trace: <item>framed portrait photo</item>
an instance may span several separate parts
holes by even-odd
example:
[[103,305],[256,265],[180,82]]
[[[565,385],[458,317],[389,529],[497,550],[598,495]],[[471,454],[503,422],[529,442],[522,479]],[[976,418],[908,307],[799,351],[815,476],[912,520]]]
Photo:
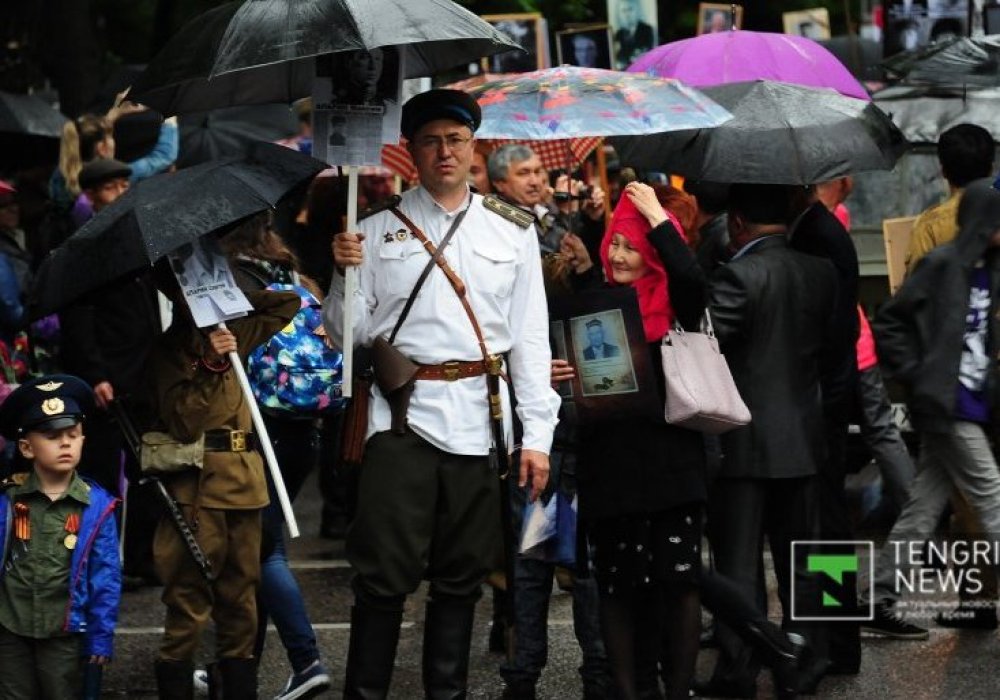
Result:
[[658,20],[656,0],[607,0],[607,13],[613,41],[613,67],[617,70],[624,70],[641,55],[651,50],[658,45]]
[[556,32],[557,44],[557,59],[559,65],[569,65],[592,68],[612,69],[612,43],[610,26],[606,24],[599,24]]
[[722,3],[699,3],[697,35],[726,31],[732,28],[741,29],[743,22],[743,5],[736,5],[735,19],[732,14],[733,5]]
[[591,422],[612,416],[620,417],[624,415],[653,417],[662,413],[663,407],[658,403],[650,355],[634,288],[624,287],[556,297],[550,301],[550,341],[554,358],[567,360],[576,370],[576,377],[558,390],[564,398],[572,397],[581,422]]
[[784,33],[816,40],[831,39],[829,12],[827,8],[813,8],[804,10],[782,13]]
[[506,34],[525,51],[523,52],[513,50],[497,54],[483,59],[482,64],[484,71],[491,73],[509,73],[528,72],[547,67],[546,57],[548,53],[546,26],[540,13],[516,13],[497,15],[483,15],[482,19],[493,25],[496,29]]

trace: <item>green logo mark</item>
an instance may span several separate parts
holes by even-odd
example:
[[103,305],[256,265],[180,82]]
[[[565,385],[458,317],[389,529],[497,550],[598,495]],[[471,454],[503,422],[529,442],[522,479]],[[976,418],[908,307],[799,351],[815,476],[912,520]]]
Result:
[[[834,555],[810,554],[807,558],[807,571],[824,573],[839,584],[843,585],[843,573],[848,572],[858,572],[859,562],[857,555]],[[835,598],[824,591],[822,603],[824,607],[841,607],[843,604]]]

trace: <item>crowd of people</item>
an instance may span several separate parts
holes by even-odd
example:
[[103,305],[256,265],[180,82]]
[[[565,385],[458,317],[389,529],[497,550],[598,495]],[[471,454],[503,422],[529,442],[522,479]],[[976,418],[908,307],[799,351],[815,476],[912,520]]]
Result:
[[[550,173],[530,146],[512,143],[489,151],[475,142],[481,108],[463,91],[435,89],[405,103],[401,128],[419,180],[394,199],[385,179],[370,179],[361,190],[372,210],[353,231],[343,231],[344,189],[337,177],[320,177],[276,209],[216,233],[253,311],[222,329],[198,330],[167,260],[80,299],[53,318],[28,323],[32,274],[43,256],[128,190],[129,183],[170,168],[177,152],[176,124],[164,121],[146,154],[118,161],[112,127],[131,107],[71,121],[49,185],[51,201],[26,234],[19,219],[20,183],[0,182],[0,324],[6,395],[0,410],[0,432],[7,441],[0,505],[0,654],[32,672],[0,675],[0,698],[71,697],[109,661],[122,587],[162,585],[165,629],[153,673],[160,698],[254,698],[268,617],[277,625],[291,671],[280,698],[313,697],[342,673],[345,699],[388,698],[406,598],[429,581],[422,645],[424,696],[437,700],[466,697],[475,609],[487,581],[494,584],[491,650],[511,652],[499,666],[506,698],[531,700],[547,661],[547,614],[554,581],[570,590],[584,698],[756,697],[760,668],[769,667],[780,699],[815,692],[826,675],[860,673],[862,631],[898,639],[925,639],[928,632],[899,610],[898,542],[926,542],[951,502],[961,537],[990,539],[1000,514],[1000,473],[991,449],[1000,196],[992,181],[996,144],[985,129],[966,123],[943,133],[937,149],[950,197],[918,218],[907,258],[907,281],[871,321],[858,303],[859,264],[849,230],[850,177],[804,186],[687,182],[682,189],[623,172],[612,193],[573,172]],[[752,421],[717,437],[667,422],[660,412],[604,416],[598,429],[560,393],[580,370],[550,339],[550,303],[612,288],[634,290],[644,340],[630,354],[648,367],[660,408],[667,393],[659,348],[669,334],[712,327]],[[349,651],[343,667],[322,658],[302,593],[288,566],[281,512],[232,363],[307,321],[317,347],[339,348],[348,317],[359,356],[352,401],[342,400],[327,376],[323,399],[308,409],[274,411],[258,392],[288,494],[293,500],[317,463],[324,497],[323,533],[343,537],[353,576]],[[849,541],[871,524],[891,528],[867,589],[848,591],[860,611],[871,602],[874,618],[863,622],[792,620],[791,595],[818,591],[823,581],[791,556],[793,541]],[[143,485],[125,423],[185,445],[200,443],[198,465],[159,477],[206,560],[200,563],[152,484]],[[536,500],[576,504],[571,557],[518,556],[511,544]],[[860,524],[847,498],[849,425],[856,423],[882,475],[882,504]],[[995,580],[937,619],[944,626],[996,628]],[[920,440],[917,466],[894,421],[883,376],[902,385]],[[593,319],[582,361],[616,360],[623,351]],[[707,635],[720,649],[711,678],[695,681],[695,662]],[[767,610],[765,541],[770,551],[782,610]],[[214,627],[214,663],[196,669],[202,634]],[[360,283],[349,297],[344,273],[354,267]],[[703,630],[702,608],[711,611],[715,624]],[[130,505],[122,534],[120,500]]]

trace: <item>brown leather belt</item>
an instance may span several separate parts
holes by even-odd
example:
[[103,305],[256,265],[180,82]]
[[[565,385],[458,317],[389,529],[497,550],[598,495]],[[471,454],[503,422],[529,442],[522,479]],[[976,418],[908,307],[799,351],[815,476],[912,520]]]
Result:
[[451,361],[436,365],[420,365],[413,379],[418,380],[428,380],[451,381],[484,375],[487,371],[485,360],[475,361]]

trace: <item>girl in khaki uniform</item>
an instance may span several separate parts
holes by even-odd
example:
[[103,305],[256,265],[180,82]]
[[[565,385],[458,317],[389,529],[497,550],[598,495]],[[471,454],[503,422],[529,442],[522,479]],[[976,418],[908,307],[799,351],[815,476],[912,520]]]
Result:
[[166,485],[182,509],[212,567],[213,581],[203,578],[176,529],[166,516],[159,523],[153,543],[157,572],[165,586],[162,599],[167,607],[164,636],[155,669],[160,698],[192,698],[193,661],[203,628],[210,617],[215,621],[218,661],[211,675],[222,683],[222,698],[256,697],[256,659],[252,658],[256,624],[255,590],[259,577],[260,511],[268,502],[266,483],[246,398],[226,354],[236,350],[243,362],[254,348],[286,325],[300,308],[297,294],[265,291],[246,294],[255,310],[250,316],[232,321],[228,329],[198,330],[168,269],[157,274],[158,287],[168,296],[181,302],[174,305],[174,322],[161,338],[150,359],[154,397],[164,429],[181,442],[192,442],[205,433],[204,468],[171,476]]

